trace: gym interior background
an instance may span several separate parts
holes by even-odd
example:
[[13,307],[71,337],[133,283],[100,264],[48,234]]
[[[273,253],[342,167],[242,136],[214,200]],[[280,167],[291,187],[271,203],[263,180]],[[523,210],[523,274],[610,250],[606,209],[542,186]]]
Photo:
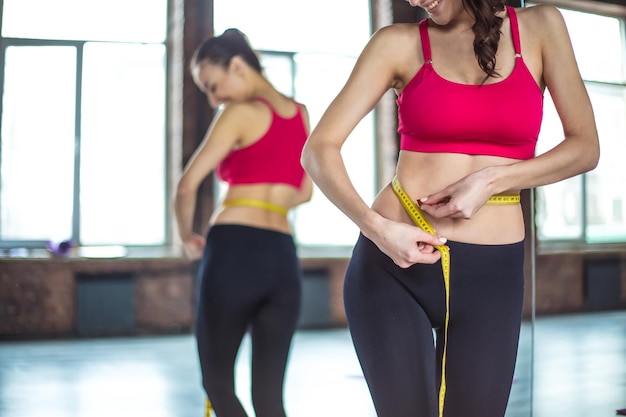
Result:
[[[184,334],[192,332],[195,264],[185,260],[175,235],[170,203],[176,179],[210,123],[213,112],[190,78],[188,63],[195,46],[207,35],[238,25],[261,53],[270,78],[287,93],[310,105],[313,124],[336,93],[372,31],[393,22],[413,22],[423,16],[403,0],[322,1],[306,4],[275,1],[282,9],[259,19],[272,2],[234,8],[231,0],[173,0],[117,1],[88,12],[77,1],[67,0],[65,13],[43,1],[35,11],[20,0],[0,0],[0,91],[0,102],[0,341]],[[626,2],[621,0],[548,0],[564,10],[582,73],[596,111],[602,149],[601,163],[595,171],[559,185],[523,192],[522,199],[527,227],[525,320],[551,316],[626,310],[626,165],[622,160],[626,152]],[[304,272],[304,308],[299,322],[302,329],[344,328],[346,324],[342,301],[343,276],[357,232],[316,190],[314,200],[292,214]],[[356,142],[363,153],[347,164],[364,196],[372,199],[376,190],[392,178],[397,142],[394,96],[388,95],[353,134],[348,145]],[[195,226],[203,234],[221,187],[211,176],[200,189]],[[554,118],[546,98],[546,119],[539,150],[549,149]],[[68,239],[76,246],[67,254],[52,254],[45,244],[56,244]]]

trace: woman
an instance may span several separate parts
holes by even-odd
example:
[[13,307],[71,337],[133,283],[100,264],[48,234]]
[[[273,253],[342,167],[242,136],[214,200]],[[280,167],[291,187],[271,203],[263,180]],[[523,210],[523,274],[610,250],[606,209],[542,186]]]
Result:
[[[394,24],[376,32],[361,54],[348,81],[311,134],[303,152],[303,164],[315,183],[361,230],[346,276],[344,298],[350,332],[379,417],[496,417],[504,415],[512,382],[522,313],[524,223],[518,199],[520,190],[551,183],[594,169],[599,157],[599,145],[592,109],[576,63],[564,21],[556,8],[545,5],[522,9],[506,8],[502,0],[409,0],[410,5],[421,7],[430,15],[419,24]],[[397,93],[400,146],[395,179],[380,191],[370,208],[358,194],[349,179],[339,151],[350,132],[390,87]],[[542,119],[543,91],[549,89],[563,125],[564,138],[557,147],[538,157],[533,154]]]
[[[257,417],[285,417],[283,402],[283,383],[290,344],[297,325],[301,296],[301,273],[287,214],[289,209],[311,199],[312,183],[300,164],[300,155],[309,130],[308,114],[305,107],[277,91],[264,76],[257,56],[242,33],[235,29],[229,29],[219,36],[209,38],[196,49],[191,64],[194,81],[206,95],[212,107],[223,106],[212,122],[205,138],[188,163],[178,184],[174,205],[179,234],[188,258],[195,259],[202,257],[196,327],[196,335],[204,388],[207,395],[207,416],[211,405],[218,417],[242,417],[247,416],[235,393],[234,369],[237,353],[245,333],[250,329],[252,346],[252,400]],[[197,190],[202,181],[214,170],[228,186],[224,199],[212,218],[206,240],[192,231]]]

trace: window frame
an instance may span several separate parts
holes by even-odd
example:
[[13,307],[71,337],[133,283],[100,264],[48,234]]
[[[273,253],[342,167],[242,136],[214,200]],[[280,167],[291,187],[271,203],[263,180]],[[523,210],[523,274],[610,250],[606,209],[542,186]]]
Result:
[[[539,227],[533,217],[533,226],[536,230],[537,255],[552,254],[598,252],[621,252],[626,250],[626,242],[602,242],[596,243],[588,241],[588,206],[587,202],[588,194],[588,174],[584,172],[581,176],[581,224],[582,231],[579,237],[569,239],[565,238],[545,239],[539,239]],[[605,2],[578,1],[568,0],[537,0],[527,5],[548,4],[563,9],[611,17],[620,20],[620,24],[622,40],[622,55],[625,62],[624,68],[626,72],[626,6]],[[626,81],[622,83],[601,81],[583,78],[584,86],[609,86],[619,88],[626,88]],[[537,194],[536,191],[533,195],[535,208],[537,205]]]
[[[174,246],[173,237],[172,209],[170,203],[172,187],[170,183],[175,174],[170,154],[174,141],[170,130],[172,117],[179,117],[172,114],[171,79],[172,62],[171,35],[172,28],[166,29],[166,36],[162,42],[140,42],[134,41],[122,42],[116,41],[48,39],[2,37],[3,1],[0,0],[0,115],[2,115],[4,103],[2,98],[5,84],[5,58],[7,49],[11,47],[53,46],[72,47],[76,49],[76,82],[75,101],[73,186],[72,207],[71,235],[67,239],[80,245],[80,221],[81,217],[80,186],[82,109],[82,99],[84,51],[85,45],[90,44],[105,43],[131,45],[140,45],[144,44],[163,45],[165,56],[164,84],[163,135],[164,158],[162,162],[164,167],[163,182],[165,201],[163,201],[164,215],[161,221],[164,239],[162,243],[148,244],[122,244],[129,248],[151,248],[160,249]],[[0,250],[5,251],[20,248],[24,248],[28,250],[45,248],[49,241],[44,240],[17,240],[0,238]],[[168,1],[168,18],[172,11],[171,2]],[[3,198],[0,194],[0,206]]]
[[[74,148],[75,152],[74,159],[74,179],[72,209],[72,228],[71,241],[76,242],[80,235],[79,230],[80,226],[79,222],[80,216],[79,192],[80,188],[80,133],[81,123],[80,114],[81,110],[82,72],[83,53],[84,45],[89,41],[59,40],[37,39],[12,38],[0,36],[0,115],[3,114],[4,105],[4,101],[1,94],[4,90],[5,76],[5,58],[7,49],[11,47],[23,47],[51,46],[74,47],[76,50],[76,92],[75,101],[76,105],[75,112],[74,134],[75,140]],[[0,238],[0,248],[12,248],[17,247],[34,248],[45,247],[46,241],[38,240],[4,240]],[[0,193],[0,207],[2,204],[2,196]],[[0,34],[2,28],[0,23]]]

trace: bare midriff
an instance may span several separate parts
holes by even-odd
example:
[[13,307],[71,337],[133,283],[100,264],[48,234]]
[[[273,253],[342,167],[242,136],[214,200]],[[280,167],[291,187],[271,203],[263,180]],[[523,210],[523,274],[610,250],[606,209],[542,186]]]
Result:
[[[512,164],[518,160],[491,156],[442,153],[425,153],[401,151],[397,168],[397,176],[407,194],[415,201],[438,191],[466,176],[485,167]],[[485,205],[469,219],[452,218],[436,219],[424,213],[426,219],[440,235],[452,241],[480,244],[508,244],[522,241],[525,235],[522,209],[520,203],[511,205]],[[384,217],[414,225],[389,184],[377,196],[371,207]],[[503,191],[502,194],[519,194],[519,190],[512,189]]]
[[[272,230],[289,234],[293,233],[287,216],[278,212],[248,205],[236,205],[225,207],[221,205],[216,209],[210,224],[236,224]],[[281,184],[256,184],[252,185],[237,185],[229,187],[223,200],[224,202],[236,200],[250,200],[288,209],[292,207],[298,191],[293,187]]]

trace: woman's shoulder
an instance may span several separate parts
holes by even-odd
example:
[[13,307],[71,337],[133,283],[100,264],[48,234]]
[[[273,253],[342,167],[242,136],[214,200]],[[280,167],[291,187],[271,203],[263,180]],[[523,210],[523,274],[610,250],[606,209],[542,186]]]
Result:
[[[252,101],[246,101],[244,102],[230,102],[225,104],[217,111],[213,120],[213,124],[221,126],[225,128],[238,131],[247,126],[271,120],[271,110],[267,105],[260,102]],[[248,121],[248,123],[241,124],[242,119]]]
[[382,33],[400,35],[404,35],[415,32],[415,31],[419,30],[419,22],[412,22],[410,23],[406,22],[404,23],[395,23],[384,26],[378,29],[375,33]]
[[548,22],[554,22],[562,19],[562,14],[556,6],[549,4],[538,4],[530,6],[515,9],[517,15],[520,16],[520,19],[530,19],[535,20],[537,24],[540,24]]
[[260,104],[258,104],[252,101],[231,101],[231,102],[224,104],[219,111],[219,118],[226,120],[233,118],[240,118],[250,114],[254,112],[258,112],[260,108]]
[[522,40],[522,49],[524,54],[528,59],[533,53],[537,61],[543,61],[547,55],[554,54],[555,51],[565,49],[571,49],[571,43],[566,25],[563,17],[558,8],[552,5],[543,4],[522,8],[516,9]]
[[230,102],[224,105],[221,111],[222,117],[234,117],[239,118],[249,116],[260,113],[267,113],[269,108],[271,111],[271,105],[267,102],[256,99],[251,100],[236,102]]
[[529,32],[541,36],[548,36],[555,31],[562,31],[566,30],[565,22],[561,13],[557,7],[547,4],[540,4],[522,8],[515,9],[521,24],[528,28]]
[[414,42],[419,41],[420,37],[419,32],[419,23],[394,23],[377,29],[372,36],[371,40],[376,42],[385,44],[388,43],[393,43],[396,48],[407,42]]
[[421,57],[421,42],[418,23],[395,23],[378,29],[374,33],[362,53],[363,58],[385,65],[389,67],[403,67]]

